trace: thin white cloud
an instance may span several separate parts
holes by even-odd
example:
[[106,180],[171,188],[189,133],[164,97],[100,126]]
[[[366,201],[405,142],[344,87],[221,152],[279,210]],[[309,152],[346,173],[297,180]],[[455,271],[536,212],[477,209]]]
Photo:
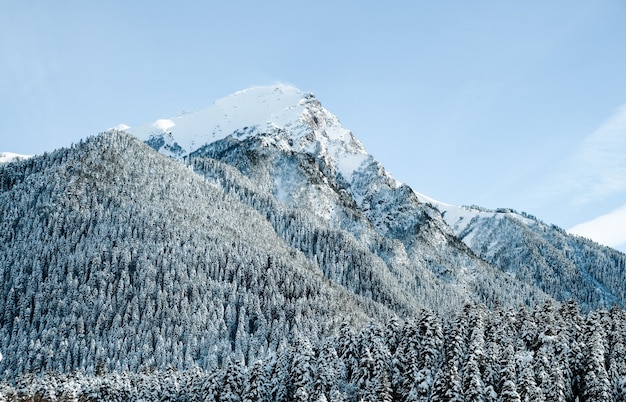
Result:
[[571,196],[572,204],[580,206],[595,202],[626,190],[626,105],[624,105],[605,123],[582,142],[577,151],[558,174],[560,184],[558,190]]
[[612,247],[621,247],[626,246],[626,203],[619,208],[608,213],[600,216],[591,220],[577,225],[569,229],[568,232],[589,238],[599,243]]

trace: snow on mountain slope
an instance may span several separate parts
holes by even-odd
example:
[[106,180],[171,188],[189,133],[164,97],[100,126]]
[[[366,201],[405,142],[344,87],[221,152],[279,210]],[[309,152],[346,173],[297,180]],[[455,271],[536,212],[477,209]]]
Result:
[[475,206],[467,207],[456,206],[443,203],[418,193],[420,199],[433,205],[440,210],[444,218],[455,234],[460,239],[476,254],[494,266],[520,280],[536,284],[547,293],[559,300],[574,298],[586,309],[615,304],[624,305],[626,298],[626,292],[623,287],[623,279],[626,275],[624,254],[610,248],[601,246],[580,237],[570,235],[560,228],[546,224],[533,216],[504,208],[493,211]]
[[17,161],[27,159],[32,157],[32,155],[25,155],[8,152],[0,152],[0,164],[4,163],[8,163]]
[[[322,168],[324,177],[341,183],[360,206],[372,198],[372,192],[383,189],[398,190],[401,184],[385,171],[364,148],[349,130],[342,127],[338,119],[324,108],[314,95],[286,85],[278,85],[266,87],[253,87],[218,100],[210,108],[169,119],[160,119],[149,125],[128,129],[131,134],[146,139],[146,143],[163,154],[175,158],[206,153],[208,146],[213,154],[218,150],[227,149],[247,141],[259,140],[262,147],[273,147],[285,154],[299,154],[312,156]],[[287,202],[303,202],[302,197],[297,197],[295,193],[303,194],[294,182],[293,169],[280,169],[280,174],[274,175],[269,186],[277,198]],[[309,193],[309,202],[319,216],[329,219],[336,217],[335,210],[327,198],[318,193]],[[377,210],[380,206],[365,206],[366,211]],[[385,230],[386,225],[378,221],[380,230]],[[378,198],[377,203],[382,206],[383,201]]]
[[[169,119],[160,119],[149,125],[126,130],[139,138],[146,138],[148,143],[165,155],[178,158],[197,150],[203,146],[223,139],[232,135],[241,141],[259,133],[274,132],[280,134],[266,140],[274,142],[282,149],[308,153],[326,155],[328,162],[332,160],[334,168],[347,180],[358,167],[364,163],[368,156],[361,144],[354,138],[350,132],[342,127],[336,117],[326,112],[321,120],[311,113],[311,107],[321,107],[313,95],[286,85],[277,85],[269,87],[253,87],[218,100],[210,107],[204,110]],[[313,133],[310,129],[311,126],[320,128]]]
[[[343,128],[337,118],[323,107],[314,95],[286,85],[278,85],[266,87],[253,87],[218,100],[210,108],[170,119],[159,119],[152,124],[127,130],[136,136],[146,139],[146,143],[165,155],[176,158],[203,154],[215,157],[220,153],[246,142],[259,141],[261,146],[253,145],[255,149],[273,147],[285,154],[311,155],[320,168],[322,180],[333,181],[332,187],[345,191],[381,234],[411,242],[417,229],[426,218],[438,221],[433,225],[438,228],[429,237],[430,241],[446,242],[441,236],[452,235],[436,211],[431,206],[421,205],[410,189],[392,177],[364,148],[348,129]],[[281,174],[272,174],[272,183],[267,183],[277,198],[286,201],[308,203],[302,197],[307,196],[309,203],[320,217],[337,218],[336,209],[332,204],[339,202],[329,200],[334,196],[323,190],[305,193],[294,185],[293,169],[279,169]]]
[[432,205],[440,211],[445,221],[453,231],[455,235],[461,239],[471,248],[473,244],[473,239],[475,223],[481,220],[498,220],[507,217],[518,220],[525,225],[530,225],[534,221],[525,215],[521,215],[509,209],[502,208],[495,211],[490,210],[476,206],[459,206],[441,202],[420,193],[416,192],[417,197],[421,201]]
[[186,114],[170,119],[160,119],[149,125],[127,130],[140,138],[146,138],[152,136],[159,136],[170,133],[175,137],[178,145],[187,153],[191,152],[203,145],[223,138],[242,128],[260,126],[264,128],[268,126],[282,127],[296,120],[305,108],[300,102],[304,94],[292,87],[280,85],[271,88],[263,87],[256,87],[244,90],[216,101],[211,107],[198,112]]

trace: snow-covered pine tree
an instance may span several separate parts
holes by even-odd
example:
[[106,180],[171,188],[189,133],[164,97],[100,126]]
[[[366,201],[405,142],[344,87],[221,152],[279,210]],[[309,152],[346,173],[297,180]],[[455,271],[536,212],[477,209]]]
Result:
[[327,400],[331,395],[331,391],[338,388],[340,384],[345,381],[345,368],[338,356],[332,340],[329,339],[322,342],[315,364],[317,368],[314,378],[313,391],[313,398],[318,399],[324,396]]
[[598,328],[591,327],[593,332],[590,334],[588,344],[589,350],[585,366],[584,389],[583,396],[585,401],[609,402],[613,400],[612,391],[611,386],[606,368],[606,360],[604,344],[602,339],[603,331]]
[[500,394],[500,402],[521,402],[521,398],[517,391],[516,386],[514,382],[510,380],[505,380]]
[[224,367],[221,388],[219,394],[219,398],[220,402],[243,402],[243,396],[248,378],[246,367],[240,362],[233,362],[229,358]]
[[266,364],[263,360],[258,360],[252,365],[247,383],[245,385],[245,390],[243,396],[243,402],[266,402],[270,401],[271,392],[270,394],[271,387],[266,372]]
[[440,368],[436,376],[431,397],[431,402],[464,402],[463,386],[459,375],[456,361],[452,360],[448,360],[443,367]]
[[545,399],[542,391],[536,384],[534,372],[532,364],[529,362],[525,361],[522,366],[521,373],[518,383],[517,389],[520,396],[521,402],[543,402]]
[[313,387],[316,368],[314,365],[316,359],[315,352],[309,339],[301,335],[297,337],[293,350],[293,357],[290,374],[295,396],[292,398],[296,401],[308,401],[313,393]]

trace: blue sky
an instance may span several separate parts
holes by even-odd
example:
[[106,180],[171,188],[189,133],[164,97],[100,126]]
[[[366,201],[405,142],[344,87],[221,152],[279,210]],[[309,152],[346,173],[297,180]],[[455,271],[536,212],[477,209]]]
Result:
[[577,226],[579,232],[626,251],[626,22],[626,2],[620,0],[499,2],[493,1],[388,2],[276,1],[257,2],[141,1],[0,1],[0,151],[35,154],[66,145],[120,123],[135,126],[209,106],[214,100],[246,87],[284,82],[314,93],[394,176],[421,192],[446,203],[515,208],[567,229]]

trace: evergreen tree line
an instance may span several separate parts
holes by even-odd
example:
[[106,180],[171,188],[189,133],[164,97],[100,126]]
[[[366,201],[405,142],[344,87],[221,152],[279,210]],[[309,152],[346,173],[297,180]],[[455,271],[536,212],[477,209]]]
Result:
[[489,311],[484,305],[467,305],[455,315],[442,318],[425,309],[413,319],[402,322],[392,319],[385,324],[371,323],[356,332],[350,324],[343,324],[333,337],[312,340],[302,333],[296,333],[290,342],[282,344],[277,350],[248,361],[240,354],[232,353],[218,366],[206,369],[195,366],[186,370],[155,371],[147,367],[135,373],[124,371],[107,372],[102,365],[92,375],[79,371],[64,374],[49,372],[39,376],[31,374],[22,375],[13,383],[2,383],[0,394],[9,400],[125,401],[130,400],[199,401],[504,401],[508,402],[553,401],[623,401],[626,397],[626,312],[618,308],[594,311],[582,316],[574,301],[560,305],[548,302],[533,309],[525,308]]

